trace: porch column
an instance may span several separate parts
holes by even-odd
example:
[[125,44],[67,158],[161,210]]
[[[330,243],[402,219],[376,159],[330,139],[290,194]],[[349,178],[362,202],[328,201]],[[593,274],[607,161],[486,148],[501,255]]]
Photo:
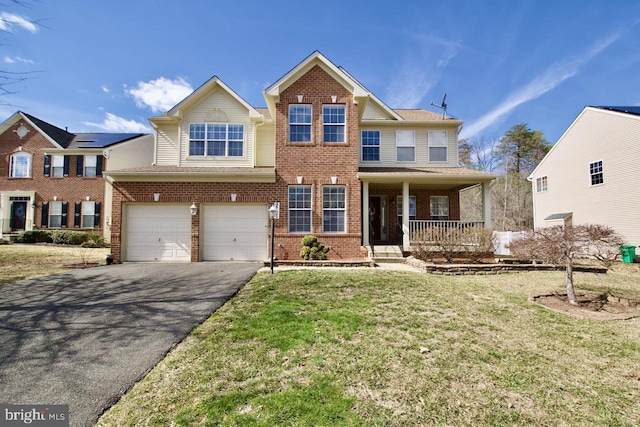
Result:
[[402,195],[402,220],[403,242],[403,251],[410,251],[410,244],[409,225],[410,215],[409,188],[409,182],[403,182]]
[[484,225],[485,228],[492,228],[491,213],[491,196],[490,183],[486,182],[482,184],[482,210]]
[[369,182],[363,182],[362,195],[363,198],[362,203],[362,226],[363,246],[369,246],[370,242],[369,237],[370,237],[369,228]]

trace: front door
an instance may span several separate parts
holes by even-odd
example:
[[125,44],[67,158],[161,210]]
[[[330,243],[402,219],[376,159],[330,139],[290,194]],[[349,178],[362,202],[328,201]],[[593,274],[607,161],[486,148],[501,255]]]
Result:
[[26,219],[27,201],[13,201],[11,209],[11,231],[24,231],[25,229]]
[[384,242],[388,240],[388,200],[386,196],[371,196],[369,200],[369,221],[371,237],[369,238],[375,243]]

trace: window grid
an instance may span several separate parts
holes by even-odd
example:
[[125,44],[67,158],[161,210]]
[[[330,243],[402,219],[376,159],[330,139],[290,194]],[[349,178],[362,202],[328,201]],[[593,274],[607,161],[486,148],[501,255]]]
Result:
[[325,186],[323,189],[323,232],[328,233],[344,233],[346,228],[345,229],[346,194],[344,186]]
[[536,179],[536,192],[544,192],[548,191],[548,181],[547,176],[543,176]]
[[323,105],[323,142],[328,143],[340,143],[345,142],[345,105]]
[[189,156],[224,157],[242,157],[244,144],[244,125],[240,124],[196,123],[190,124],[189,137]]
[[95,228],[95,201],[86,201],[82,202],[81,213],[82,217],[81,228]]
[[49,204],[49,217],[48,228],[62,228],[62,201],[51,201]]
[[97,175],[97,156],[93,155],[89,156],[88,154],[88,156],[84,156],[84,176],[87,177],[96,177]]
[[10,161],[10,178],[29,178],[31,174],[31,155],[27,153],[16,153],[11,156]]
[[362,131],[361,137],[362,153],[362,162],[375,161],[380,161],[380,131]]
[[311,142],[312,128],[312,109],[311,105],[305,104],[294,104],[289,106],[289,142]]
[[311,233],[311,209],[312,205],[311,186],[290,186],[289,189],[288,205],[289,215],[289,233]]
[[602,161],[591,162],[589,167],[590,169],[590,180],[592,186],[602,184],[604,183],[603,165]]
[[430,196],[430,213],[431,219],[436,220],[449,220],[449,196]]
[[53,177],[63,177],[64,175],[64,155],[53,155],[51,159],[51,168],[52,170],[51,175]]

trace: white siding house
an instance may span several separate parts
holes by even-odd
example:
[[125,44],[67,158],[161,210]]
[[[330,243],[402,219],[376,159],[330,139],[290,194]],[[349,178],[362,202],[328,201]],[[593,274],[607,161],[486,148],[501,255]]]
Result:
[[533,187],[534,217],[534,226],[538,228],[566,223],[574,225],[591,224],[604,224],[614,228],[623,238],[626,244],[640,246],[640,190],[636,183],[640,167],[640,107],[586,107],[565,132],[529,177]]

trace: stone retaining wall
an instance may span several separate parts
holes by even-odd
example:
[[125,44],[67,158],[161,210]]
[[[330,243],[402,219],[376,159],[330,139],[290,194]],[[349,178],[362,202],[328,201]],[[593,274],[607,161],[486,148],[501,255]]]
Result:
[[[565,271],[565,266],[561,265],[539,264],[505,264],[501,263],[497,264],[435,264],[429,263],[413,258],[407,258],[406,263],[427,273],[445,275],[489,275],[518,272],[537,271]],[[607,268],[599,266],[574,266],[574,272],[583,272],[598,273],[602,274],[607,272]]]

